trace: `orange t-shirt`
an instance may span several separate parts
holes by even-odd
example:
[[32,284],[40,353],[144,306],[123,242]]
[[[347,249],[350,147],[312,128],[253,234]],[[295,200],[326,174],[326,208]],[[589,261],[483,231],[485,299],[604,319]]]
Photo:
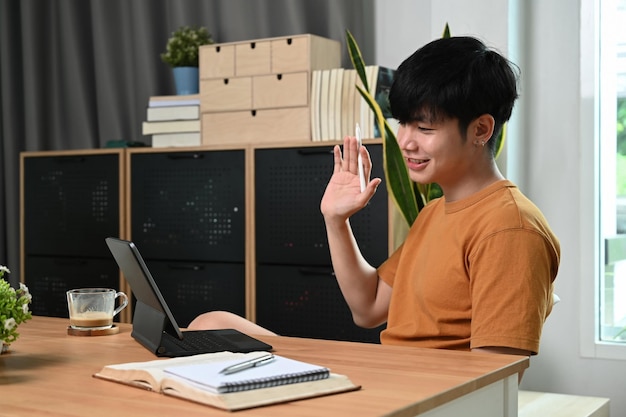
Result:
[[378,270],[379,277],[393,287],[386,328],[381,335],[381,343],[464,350],[473,348],[494,346],[515,348],[538,352],[542,326],[552,307],[553,282],[557,274],[560,255],[560,245],[539,209],[508,180],[501,180],[463,200],[446,203],[445,197],[433,201],[424,208],[411,228],[404,243]]

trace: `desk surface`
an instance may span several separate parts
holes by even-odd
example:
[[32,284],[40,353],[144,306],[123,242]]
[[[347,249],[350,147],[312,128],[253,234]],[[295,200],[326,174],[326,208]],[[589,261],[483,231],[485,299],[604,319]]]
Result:
[[[334,372],[346,375],[363,389],[358,391],[240,411],[235,415],[276,417],[287,416],[356,416],[417,415],[517,373],[528,367],[529,359],[517,356],[436,350],[347,342],[284,337],[258,337],[274,346],[276,354],[329,367]],[[5,416],[132,416],[136,417],[234,415],[224,411],[128,386],[92,378],[93,374],[108,364],[152,360],[156,357],[130,337],[130,325],[120,324],[120,333],[115,335],[87,337],[67,335],[67,319],[36,317],[19,327],[20,337],[12,346],[9,353],[0,355],[0,415]]]

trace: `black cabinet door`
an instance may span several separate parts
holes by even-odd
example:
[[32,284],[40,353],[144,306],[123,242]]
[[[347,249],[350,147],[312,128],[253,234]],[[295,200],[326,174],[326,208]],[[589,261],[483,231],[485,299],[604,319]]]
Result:
[[[267,264],[315,265],[329,265],[330,261],[325,228],[319,206],[323,194],[333,169],[332,146],[276,149],[260,149],[255,151],[255,178],[256,248],[257,262]],[[388,256],[388,199],[384,180],[366,208],[355,214],[350,220],[353,231],[365,258],[373,265],[380,265]],[[373,164],[372,177],[383,177],[382,145],[368,145]]]
[[366,329],[356,326],[330,267],[311,267],[258,265],[256,279],[257,287],[257,323],[282,335],[291,336],[379,343],[379,335],[384,326],[373,329]]
[[241,263],[219,263],[168,261],[151,261],[149,267],[154,278],[179,326],[186,327],[198,315],[207,311],[220,310],[230,311],[241,316],[245,316],[245,265]]
[[[119,290],[119,270],[116,263],[109,255],[108,259],[80,257],[27,256],[25,260],[26,270],[26,283],[33,298],[31,308],[34,315],[58,317],[68,317],[68,311],[66,295],[66,291],[74,288],[93,287],[111,288]],[[116,317],[116,321],[120,318]]]
[[25,157],[23,179],[24,201],[23,205],[24,219],[24,250],[27,255],[104,257],[111,258],[104,241],[107,236],[118,236],[120,224],[120,154],[93,155],[68,155]]
[[222,151],[138,153],[131,155],[131,237],[146,259],[157,259],[232,262],[245,262],[245,155],[243,150]]

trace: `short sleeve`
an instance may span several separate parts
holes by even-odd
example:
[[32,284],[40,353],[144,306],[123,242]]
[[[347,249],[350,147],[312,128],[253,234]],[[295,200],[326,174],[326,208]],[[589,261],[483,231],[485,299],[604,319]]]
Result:
[[535,230],[520,228],[500,231],[486,238],[469,259],[470,281],[470,292],[472,300],[471,348],[495,346],[523,349],[537,353],[543,324],[551,309],[554,276],[555,272],[553,265],[558,262],[558,256],[545,236]]

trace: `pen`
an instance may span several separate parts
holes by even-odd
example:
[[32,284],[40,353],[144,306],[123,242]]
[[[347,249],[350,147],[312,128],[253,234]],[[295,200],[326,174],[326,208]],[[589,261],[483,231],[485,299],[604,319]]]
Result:
[[274,355],[270,353],[266,355],[248,360],[229,366],[221,370],[220,373],[226,375],[242,371],[251,368],[263,365],[268,363],[274,360]]
[[356,123],[355,130],[356,137],[357,141],[357,150],[358,154],[357,158],[358,166],[358,171],[360,183],[360,189],[362,193],[365,190],[366,186],[364,174],[364,170],[363,165],[361,153],[360,151],[362,143],[361,132],[360,127],[358,123]]

